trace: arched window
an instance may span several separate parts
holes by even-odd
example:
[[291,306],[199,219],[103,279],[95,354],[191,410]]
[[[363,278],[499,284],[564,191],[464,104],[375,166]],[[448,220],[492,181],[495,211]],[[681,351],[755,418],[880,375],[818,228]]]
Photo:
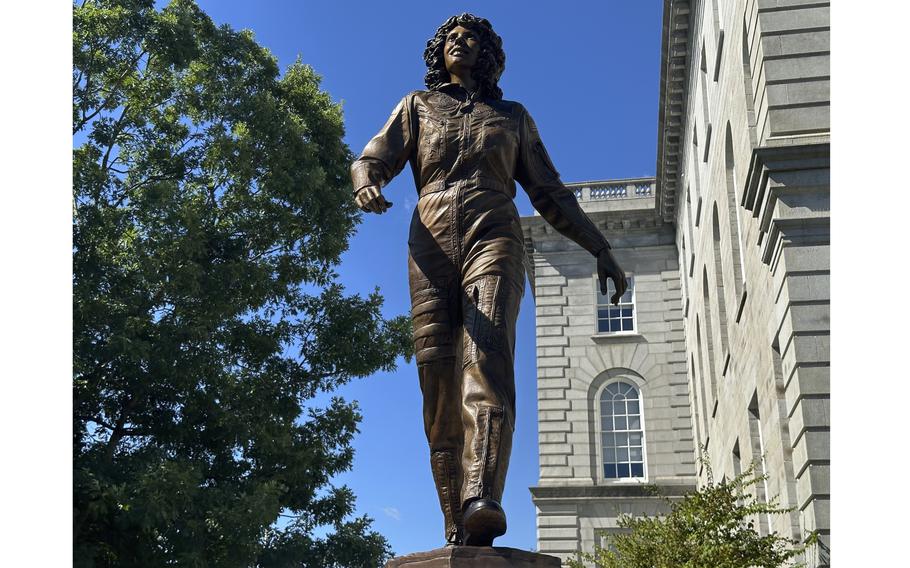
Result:
[[741,47],[743,74],[744,91],[747,113],[746,113],[750,142],[753,148],[757,145],[756,134],[756,117],[754,107],[754,95],[751,60],[751,51],[749,41],[749,36],[747,22],[748,15],[744,17],[742,32],[742,49]]
[[736,183],[735,154],[733,143],[732,129],[729,120],[726,125],[725,140],[725,160],[728,220],[728,224],[733,258],[735,300],[737,309],[743,293],[743,265],[742,248],[740,238],[740,224]]
[[[697,120],[693,122],[692,147],[692,165],[690,168],[694,175],[694,192],[697,202],[694,210],[690,208],[694,213],[692,225],[697,228],[700,223],[700,215],[702,202],[700,180],[700,168],[698,158],[699,152],[698,129]],[[693,252],[695,248],[693,245]]]
[[709,97],[707,87],[707,61],[704,41],[702,41],[701,57],[700,62],[700,71],[701,95],[703,111],[703,119],[705,127],[704,146],[702,161],[707,162],[711,144],[712,128],[712,123],[710,118],[709,103]]
[[721,23],[722,18],[721,11],[721,4],[720,0],[714,0],[712,3],[712,10],[714,29],[716,35],[722,32]]
[[714,22],[715,42],[715,63],[713,77],[714,82],[718,81],[721,68],[721,61],[724,44],[724,31],[722,27],[723,14],[721,13],[722,5],[721,0],[714,0],[712,3],[712,8]]
[[644,442],[644,431],[642,418],[640,390],[633,384],[626,381],[617,381],[609,384],[603,389],[600,398],[601,435],[602,453],[602,471],[605,479],[636,479],[645,477]]
[[721,358],[729,353],[728,328],[728,320],[726,306],[726,299],[723,274],[724,265],[721,250],[721,241],[718,210],[716,200],[713,205],[712,216],[712,228],[714,257],[715,293],[715,298],[717,302],[719,326],[720,326],[720,334]]
[[687,317],[690,300],[688,293],[688,268],[686,244],[685,236],[681,235],[679,240],[680,248],[680,252],[679,257],[680,261],[679,268],[681,292],[682,298],[683,317]]
[[696,380],[698,387],[698,393],[692,393],[696,397],[700,396],[700,402],[702,425],[702,439],[699,444],[703,444],[708,437],[708,419],[712,412],[711,402],[706,393],[706,382],[713,381],[710,368],[706,374],[705,368],[710,365],[705,363],[704,346],[702,340],[699,315],[696,313],[696,341],[698,361],[698,372]]
[[695,214],[691,199],[691,194],[690,187],[692,186],[687,185],[685,194],[686,206],[687,222],[686,224],[689,244],[690,256],[687,275],[691,278],[694,274],[695,256],[696,244],[694,240],[693,228],[695,224]]
[[[705,333],[707,348],[707,358],[706,365],[707,369],[706,378],[710,386],[711,400],[712,406],[716,399],[716,379],[717,359],[714,340],[715,334],[714,330],[713,307],[711,301],[709,283],[706,266],[703,266],[703,277],[702,282],[703,298],[705,321],[706,326]],[[713,410],[710,414],[713,416]]]
[[[703,446],[702,423],[702,406],[698,394],[698,390],[702,384],[696,372],[695,357],[694,353],[690,353],[690,365],[689,390],[693,412],[696,443],[697,447]],[[696,326],[698,326],[698,318],[696,315]]]

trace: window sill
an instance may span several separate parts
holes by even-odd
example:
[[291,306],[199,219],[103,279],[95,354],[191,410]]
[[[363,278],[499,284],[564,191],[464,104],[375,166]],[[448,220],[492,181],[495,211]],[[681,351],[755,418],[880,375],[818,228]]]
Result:
[[608,479],[602,478],[597,481],[597,485],[605,486],[620,485],[647,485],[649,482],[647,477],[642,477],[640,478],[612,478]]
[[645,341],[644,336],[637,332],[631,331],[627,332],[599,333],[591,335],[591,339],[596,343],[602,344],[605,343],[617,343],[640,342]]

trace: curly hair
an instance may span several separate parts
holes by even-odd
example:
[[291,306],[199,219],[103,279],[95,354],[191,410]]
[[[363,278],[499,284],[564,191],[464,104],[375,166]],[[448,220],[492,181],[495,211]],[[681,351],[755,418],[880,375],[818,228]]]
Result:
[[428,41],[424,54],[424,59],[428,69],[424,80],[428,89],[435,89],[450,81],[450,75],[445,66],[444,49],[447,33],[457,26],[468,28],[478,34],[480,42],[480,50],[477,61],[472,71],[472,76],[476,80],[483,95],[492,99],[502,99],[502,91],[498,85],[498,81],[505,68],[505,54],[503,50],[501,37],[496,34],[488,20],[468,13],[462,14],[448,18],[437,30],[434,36]]

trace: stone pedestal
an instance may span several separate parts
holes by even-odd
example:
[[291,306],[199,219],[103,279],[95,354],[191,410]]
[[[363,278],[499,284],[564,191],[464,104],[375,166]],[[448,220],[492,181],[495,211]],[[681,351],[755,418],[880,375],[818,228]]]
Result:
[[384,568],[560,568],[560,561],[557,557],[505,547],[487,547],[459,546],[435,549],[431,551],[415,553],[392,559],[386,564]]

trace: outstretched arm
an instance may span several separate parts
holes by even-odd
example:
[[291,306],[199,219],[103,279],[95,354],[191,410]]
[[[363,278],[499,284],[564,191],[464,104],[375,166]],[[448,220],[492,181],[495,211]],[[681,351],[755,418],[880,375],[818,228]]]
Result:
[[407,162],[414,147],[414,141],[412,136],[409,97],[413,95],[408,95],[401,100],[382,129],[367,144],[360,157],[355,160],[351,167],[351,174],[356,204],[365,212],[384,213],[392,204],[381,194],[381,189],[399,173]]
[[522,108],[519,155],[515,177],[528,194],[533,205],[549,224],[562,234],[576,242],[597,258],[598,274],[602,294],[607,295],[607,278],[612,278],[616,292],[610,299],[615,305],[627,288],[625,273],[613,256],[608,242],[580,207],[573,193],[564,186],[544,147],[535,123],[527,111]]

